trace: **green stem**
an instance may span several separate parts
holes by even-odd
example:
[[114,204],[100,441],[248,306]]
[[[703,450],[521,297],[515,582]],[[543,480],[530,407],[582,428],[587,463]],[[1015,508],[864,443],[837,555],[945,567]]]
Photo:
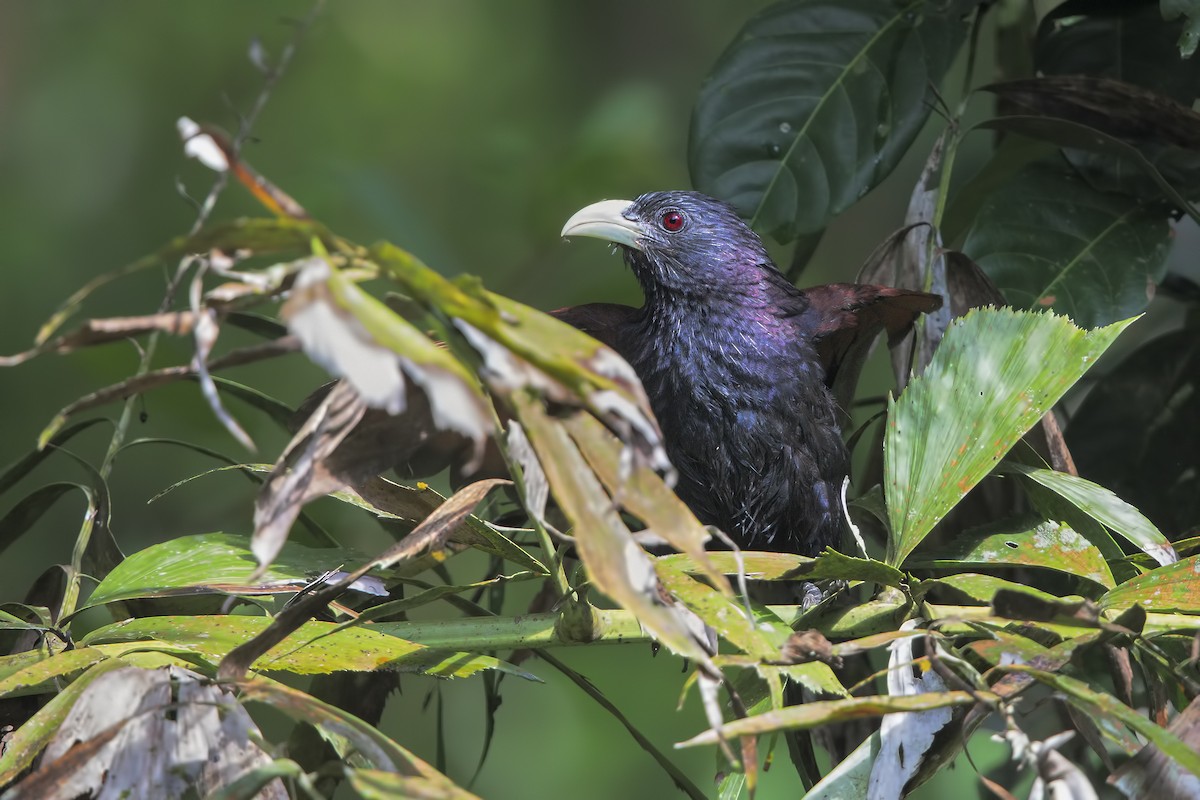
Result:
[[434,648],[461,649],[465,646],[472,651],[531,649],[599,643],[649,642],[651,638],[632,614],[623,610],[592,609],[598,624],[595,635],[589,641],[562,637],[558,624],[561,615],[557,613],[526,614],[513,617],[472,617],[424,622],[394,622],[373,624],[372,629]]
[[[372,624],[372,629],[434,648],[477,651],[520,649],[541,649],[599,643],[623,644],[653,641],[633,614],[625,610],[592,608],[597,624],[593,637],[586,640],[562,635],[559,613],[539,613],[511,617],[481,616],[423,622],[393,622]],[[887,612],[903,615],[912,609],[907,602],[898,600],[864,603],[860,614],[851,609],[835,618],[823,620],[816,626],[828,639],[842,641],[894,630],[896,625],[887,623]],[[947,635],[976,634],[979,629],[967,620],[994,619],[990,607],[925,604],[930,619],[939,622],[938,630]],[[1200,615],[1149,613],[1143,635],[1200,630]],[[799,605],[772,605],[767,608],[786,623],[799,619],[804,611]],[[1078,627],[1039,623],[1039,627],[1059,632],[1066,636],[1078,634]]]

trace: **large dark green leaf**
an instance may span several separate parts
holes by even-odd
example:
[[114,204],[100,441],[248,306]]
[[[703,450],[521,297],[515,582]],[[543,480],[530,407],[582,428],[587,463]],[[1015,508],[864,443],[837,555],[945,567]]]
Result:
[[[1011,115],[999,117],[980,123],[976,128],[999,130],[1063,147],[1074,165],[1087,177],[1087,184],[1096,190],[1108,184],[1112,190],[1151,204],[1158,202],[1171,205],[1200,223],[1200,212],[1188,199],[1195,194],[1196,175],[1200,174],[1200,152],[1173,145],[1157,145],[1146,142],[1132,143],[1100,130],[1071,120],[1053,116]],[[1097,157],[1085,165],[1077,151],[1086,151]],[[1117,182],[1109,181],[1101,172],[1111,167]],[[968,210],[972,220],[982,202]],[[1163,207],[1162,214],[1168,214],[1168,208]]]
[[60,448],[77,435],[99,423],[110,421],[101,418],[95,418],[80,422],[62,430],[48,442],[46,447],[35,449],[22,455],[19,459],[0,470],[0,494],[6,492],[32,471],[51,454],[62,452]]
[[1035,67],[1038,72],[1051,75],[1088,75],[1110,77],[1147,87],[1190,106],[1200,87],[1200,62],[1182,59],[1176,45],[1183,31],[1182,20],[1165,23],[1156,2],[1141,0],[1071,0],[1050,11],[1040,24],[1035,43]]
[[874,0],[787,0],[769,6],[749,21],[715,65],[697,100],[690,129],[689,166],[695,187],[732,203],[758,229],[784,241],[819,231],[891,172],[928,116],[938,84],[961,43],[965,29],[961,16],[971,4],[925,0],[885,3]]
[[1092,327],[1127,318],[1144,310],[1152,295],[1153,287],[1163,276],[1172,239],[1166,216],[1161,208],[1148,207],[1125,195],[1098,193],[1067,169],[1040,163],[1024,170],[990,196],[977,216],[962,249],[979,264],[1015,307],[1033,309],[1049,308],[1070,316],[1079,326]]
[[1166,334],[1146,343],[1103,377],[1088,395],[1071,420],[1066,437],[1081,473],[1131,502],[1171,536],[1200,521],[1200,427],[1196,423],[1200,414],[1200,326],[1195,325]]
[[[1151,90],[1165,102],[1173,100],[1188,110],[1200,91],[1200,61],[1183,59],[1176,44],[1184,34],[1185,26],[1181,18],[1167,23],[1154,0],[1097,2],[1093,0],[1073,0],[1057,7],[1042,20],[1035,46],[1035,67],[1040,74],[1050,76],[1089,76],[1115,79]],[[1067,149],[1067,158],[1093,185],[1107,191],[1116,190],[1140,197],[1151,197],[1156,191],[1151,179],[1136,165],[1109,155]],[[1194,185],[1200,168],[1195,150],[1169,145],[1152,134],[1137,145],[1139,149],[1172,183],[1185,189]],[[1132,118],[1138,115],[1131,106],[1108,105],[1103,114],[1117,116],[1128,112]],[[1098,129],[1109,130],[1102,123]]]
[[80,490],[88,500],[90,509],[92,498],[89,487],[81,484],[58,482],[40,487],[18,501],[0,520],[0,555],[23,535],[64,495],[74,489]]

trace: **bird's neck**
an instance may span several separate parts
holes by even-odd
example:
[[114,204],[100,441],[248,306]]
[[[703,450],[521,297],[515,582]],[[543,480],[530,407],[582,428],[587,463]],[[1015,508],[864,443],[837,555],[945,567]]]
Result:
[[[784,363],[808,366],[817,364],[810,340],[796,328],[795,304],[805,301],[794,288],[784,303],[770,284],[723,285],[720,292],[648,293],[629,340],[634,351],[631,359],[644,383],[663,396],[681,396],[707,391],[703,387],[745,385],[758,373],[779,370],[770,366]],[[775,377],[782,383],[818,381],[820,376],[793,370]]]
[[678,285],[648,280],[642,282],[645,302],[636,321],[649,340],[675,344],[703,341],[719,335],[729,340],[765,343],[780,336],[791,338],[794,334],[788,320],[806,300],[777,270],[753,266],[740,270],[732,270],[714,283],[681,280]]

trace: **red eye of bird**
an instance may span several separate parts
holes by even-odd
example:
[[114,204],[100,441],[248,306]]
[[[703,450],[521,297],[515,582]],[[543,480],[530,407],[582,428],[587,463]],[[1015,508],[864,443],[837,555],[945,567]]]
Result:
[[678,211],[672,210],[662,213],[661,220],[661,224],[664,230],[671,232],[677,232],[683,228],[685,221],[684,215]]

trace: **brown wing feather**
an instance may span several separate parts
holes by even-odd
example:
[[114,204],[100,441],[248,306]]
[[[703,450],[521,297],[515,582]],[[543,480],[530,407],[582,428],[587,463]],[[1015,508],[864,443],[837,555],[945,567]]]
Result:
[[813,330],[813,340],[825,370],[826,380],[841,408],[846,410],[853,397],[861,369],[877,336],[885,331],[891,345],[907,334],[918,315],[938,309],[942,303],[941,296],[918,291],[874,285],[830,284],[804,290],[810,304],[810,313],[817,317]]
[[550,312],[552,316],[584,332],[620,353],[624,352],[622,346],[621,333],[638,311],[630,306],[612,303],[589,303],[581,305],[557,309]]

